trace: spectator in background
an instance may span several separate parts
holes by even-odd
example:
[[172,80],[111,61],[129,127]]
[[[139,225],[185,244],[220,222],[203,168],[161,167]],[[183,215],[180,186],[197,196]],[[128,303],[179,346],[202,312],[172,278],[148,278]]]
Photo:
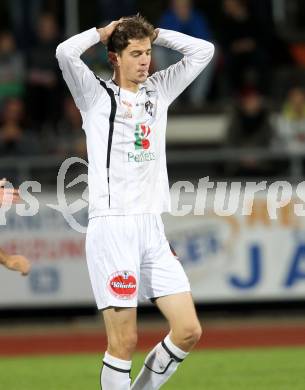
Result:
[[28,61],[28,91],[27,100],[28,110],[35,128],[50,125],[54,126],[58,118],[58,114],[60,111],[60,84],[59,71],[55,57],[55,53],[59,40],[59,32],[57,23],[53,14],[43,14],[38,21],[38,26],[36,44],[29,50]]
[[7,100],[4,107],[0,124],[0,156],[5,157],[12,156],[16,157],[21,156],[29,156],[40,153],[40,150],[37,141],[35,141],[36,137],[25,127],[25,108],[22,100],[15,98]]
[[57,132],[56,136],[54,140],[56,144],[55,153],[62,157],[66,157],[77,156],[82,158],[86,158],[87,154],[86,145],[86,139],[84,131],[82,129],[82,119],[80,113],[75,104],[73,98],[70,96],[65,98],[64,103],[64,109],[63,116],[62,120],[58,122]]
[[7,4],[10,17],[14,34],[17,40],[18,47],[23,50],[27,50],[33,42],[35,34],[34,26],[36,26],[38,20],[44,5],[45,1],[43,0],[8,0]]
[[267,149],[270,145],[272,134],[272,130],[269,113],[265,107],[263,98],[257,90],[247,89],[241,93],[237,106],[234,110],[229,125],[227,132],[227,144],[232,147],[251,148],[262,147]]
[[13,97],[20,97],[24,94],[24,89],[25,67],[24,60],[21,54],[16,48],[15,40],[13,36],[10,32],[7,31],[0,33],[0,112],[1,110],[1,106],[4,102],[6,98]]
[[108,21],[116,20],[121,19],[122,15],[126,16],[136,14],[136,0],[97,0],[98,10],[98,18],[97,22],[101,23],[101,20]]
[[223,35],[220,39],[223,47],[225,63],[225,69],[229,83],[229,93],[240,91],[245,85],[257,86],[260,90],[265,91],[268,84],[269,66],[269,62],[266,48],[263,46],[269,41],[268,36],[265,37],[260,24],[255,20],[251,16],[244,0],[223,0],[223,6],[224,16],[222,26]]
[[281,146],[287,148],[292,151],[297,150],[304,150],[305,144],[305,89],[301,87],[297,86],[290,89],[286,102],[285,102],[277,124],[277,135],[276,133],[277,143]]
[[[227,135],[226,146],[233,148],[246,148],[250,149],[259,148],[270,148],[273,132],[269,113],[264,104],[264,100],[257,90],[249,89],[242,92],[238,101],[237,107],[233,110],[232,115],[229,121],[229,125],[227,131]],[[252,156],[242,160],[238,166],[234,163],[228,165],[228,170],[232,173],[238,169],[256,172],[262,170],[266,167],[265,163],[259,162]]]
[[[170,8],[165,11],[161,16],[158,27],[173,30],[198,38],[211,41],[211,33],[206,19],[204,15],[194,8],[192,0],[171,0]],[[198,77],[195,82],[187,89],[188,101],[195,109],[202,107],[208,93],[212,78],[213,68],[213,60],[202,73]],[[155,65],[160,69],[164,69],[174,63],[179,61],[182,57],[177,51],[170,50],[163,47],[154,47],[154,57]]]

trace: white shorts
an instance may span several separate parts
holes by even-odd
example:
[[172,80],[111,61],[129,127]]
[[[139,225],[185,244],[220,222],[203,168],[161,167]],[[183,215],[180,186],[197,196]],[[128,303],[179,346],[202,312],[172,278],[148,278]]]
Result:
[[86,243],[86,254],[89,273],[95,298],[99,309],[104,309],[109,306],[118,307],[136,307],[139,300],[151,299],[182,292],[190,291],[189,281],[180,262],[172,252],[164,232],[164,226],[160,215],[143,214],[142,215],[120,216],[103,216],[90,219],[87,232]]

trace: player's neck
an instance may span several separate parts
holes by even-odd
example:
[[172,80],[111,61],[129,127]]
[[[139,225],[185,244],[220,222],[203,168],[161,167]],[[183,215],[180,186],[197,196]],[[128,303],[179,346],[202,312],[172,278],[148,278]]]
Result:
[[116,85],[125,90],[127,90],[134,93],[138,92],[139,88],[139,84],[133,82],[129,80],[123,78],[121,75],[116,72],[114,72],[113,78],[112,78]]

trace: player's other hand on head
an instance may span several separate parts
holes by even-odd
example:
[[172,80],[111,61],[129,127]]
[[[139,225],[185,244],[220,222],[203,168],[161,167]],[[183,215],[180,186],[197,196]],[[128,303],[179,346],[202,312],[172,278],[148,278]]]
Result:
[[154,34],[152,42],[153,42],[157,39],[159,32],[159,28],[157,28],[154,30]]
[[118,25],[123,19],[121,18],[122,19],[113,21],[104,27],[102,28],[97,29],[100,35],[100,40],[105,46],[108,42],[110,37]]
[[31,266],[30,262],[25,256],[19,255],[10,255],[5,265],[8,269],[19,272],[24,276],[28,274],[30,272]]

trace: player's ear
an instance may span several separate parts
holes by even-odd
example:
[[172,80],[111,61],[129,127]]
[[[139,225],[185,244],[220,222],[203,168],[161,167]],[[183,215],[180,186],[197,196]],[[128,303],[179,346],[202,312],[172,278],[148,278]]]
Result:
[[118,66],[119,65],[118,62],[118,58],[117,53],[109,51],[108,54],[108,59],[110,63],[114,66]]

